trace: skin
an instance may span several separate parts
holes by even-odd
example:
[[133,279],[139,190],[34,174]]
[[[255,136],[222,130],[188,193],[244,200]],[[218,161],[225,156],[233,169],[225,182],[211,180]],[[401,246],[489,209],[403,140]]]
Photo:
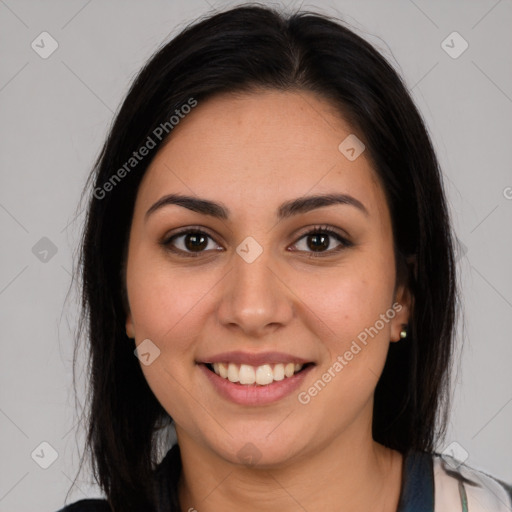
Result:
[[[126,281],[130,309],[126,321],[126,332],[138,344],[148,338],[162,351],[150,366],[140,365],[153,392],[174,421],[184,465],[179,490],[182,511],[194,508],[201,512],[224,510],[321,511],[396,510],[400,491],[402,455],[372,440],[371,426],[374,390],[385,362],[390,342],[398,341],[410,315],[411,299],[407,289],[396,282],[391,219],[382,186],[365,153],[350,162],[337,147],[353,130],[327,101],[309,92],[257,91],[240,95],[221,95],[199,104],[172,132],[172,137],[156,155],[142,180],[137,196],[130,233]],[[273,404],[245,407],[228,401],[217,393],[195,362],[205,357],[233,350],[253,352],[279,351],[302,357],[316,364],[298,391],[308,390],[359,335],[397,302],[403,307],[307,406],[298,402],[297,391]],[[352,205],[332,205],[276,221],[276,211],[283,202],[303,196],[336,192],[352,195],[366,207],[367,215]],[[146,212],[162,195],[178,192],[220,202],[231,211],[229,219],[218,219],[170,204],[145,217]],[[195,258],[176,255],[159,243],[181,227],[201,226],[209,236],[207,248]],[[340,243],[332,236],[324,256],[312,258],[314,251],[303,233],[317,225],[329,225],[354,244],[335,252]],[[238,245],[250,235],[264,250],[253,263],[248,263],[235,252]],[[249,442],[256,446],[260,458],[255,465],[243,464],[236,453]],[[185,235],[175,239],[173,246],[186,252]]]

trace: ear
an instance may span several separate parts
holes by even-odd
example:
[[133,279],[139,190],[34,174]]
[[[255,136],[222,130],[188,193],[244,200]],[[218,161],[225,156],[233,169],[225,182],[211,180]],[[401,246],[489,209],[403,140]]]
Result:
[[396,342],[402,339],[400,335],[401,331],[407,328],[412,314],[413,306],[413,300],[412,295],[408,287],[405,284],[398,286],[395,294],[394,305],[393,309],[396,311],[396,315],[391,321],[391,341]]
[[132,339],[135,339],[135,331],[134,327],[131,313],[128,313],[126,319],[125,327],[127,336]]

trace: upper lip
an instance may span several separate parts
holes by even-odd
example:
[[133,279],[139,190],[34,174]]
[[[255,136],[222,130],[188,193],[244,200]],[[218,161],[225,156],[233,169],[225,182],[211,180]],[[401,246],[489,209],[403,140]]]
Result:
[[233,351],[217,354],[203,359],[197,362],[206,364],[209,363],[224,363],[247,364],[253,366],[260,366],[264,364],[292,363],[303,364],[310,363],[311,361],[293,355],[280,352],[269,352],[253,353],[238,351]]

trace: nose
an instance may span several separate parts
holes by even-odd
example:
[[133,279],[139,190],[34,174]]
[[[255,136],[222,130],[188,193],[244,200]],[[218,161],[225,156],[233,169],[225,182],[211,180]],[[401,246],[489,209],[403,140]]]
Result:
[[220,323],[231,330],[240,330],[246,337],[260,338],[281,328],[290,322],[294,314],[293,295],[282,279],[276,265],[271,260],[271,256],[266,250],[254,261],[249,263],[237,254],[233,254],[233,267],[224,280],[220,303],[217,313]]

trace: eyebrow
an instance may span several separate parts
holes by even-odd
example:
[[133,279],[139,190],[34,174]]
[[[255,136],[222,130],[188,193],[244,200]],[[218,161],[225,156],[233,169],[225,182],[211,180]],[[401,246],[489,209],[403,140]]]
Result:
[[[277,214],[278,220],[282,220],[298,214],[305,213],[323,207],[340,204],[353,206],[359,210],[367,216],[369,215],[368,210],[359,200],[348,194],[328,194],[326,195],[315,195],[302,197],[282,203],[278,209]],[[220,219],[228,220],[230,214],[230,210],[221,204],[213,201],[196,197],[179,194],[169,194],[164,196],[154,203],[147,211],[145,215],[146,220],[154,212],[168,205],[177,205],[198,213]]]

